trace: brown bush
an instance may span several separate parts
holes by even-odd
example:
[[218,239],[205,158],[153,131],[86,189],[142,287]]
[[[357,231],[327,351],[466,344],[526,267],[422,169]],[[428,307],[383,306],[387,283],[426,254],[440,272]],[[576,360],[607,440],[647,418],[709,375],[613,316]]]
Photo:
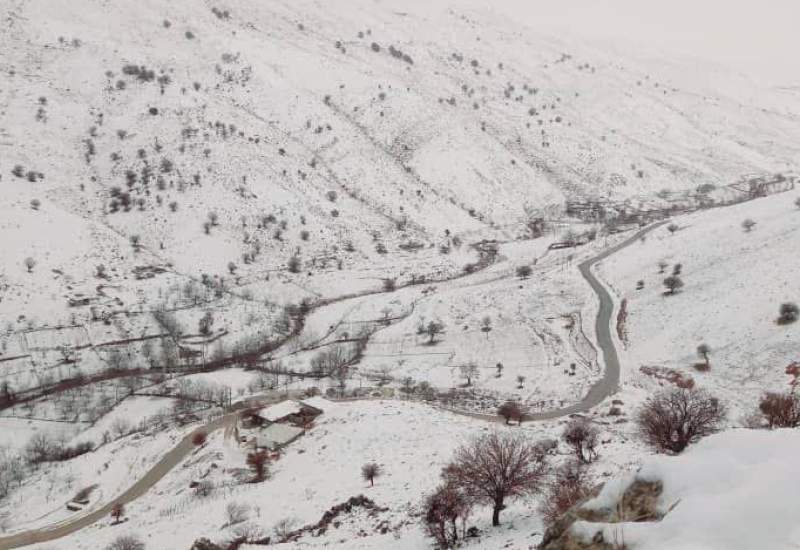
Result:
[[471,510],[472,503],[468,496],[452,483],[446,483],[438,488],[426,498],[423,511],[423,519],[427,533],[434,539],[441,548],[451,548],[455,546],[459,539],[458,521],[462,520],[462,527]]
[[198,447],[204,445],[207,440],[207,436],[206,432],[202,431],[197,431],[192,436],[192,444]]
[[714,432],[717,426],[726,416],[726,408],[719,400],[703,390],[693,389],[675,388],[663,391],[649,398],[638,413],[636,420],[641,434],[645,441],[660,451],[680,453],[691,443],[704,436]]
[[599,432],[598,428],[587,421],[588,420],[581,419],[570,422],[565,429],[562,435],[564,440],[572,449],[577,459],[585,463],[589,463],[596,459],[598,455],[596,449]]
[[792,393],[784,393],[768,392],[763,395],[759,404],[759,409],[766,420],[770,429],[777,427],[796,427],[800,426],[800,398]]
[[543,501],[538,509],[547,525],[552,525],[567,511],[590,494],[591,488],[586,468],[575,459],[562,465],[556,470],[552,479],[546,489]]

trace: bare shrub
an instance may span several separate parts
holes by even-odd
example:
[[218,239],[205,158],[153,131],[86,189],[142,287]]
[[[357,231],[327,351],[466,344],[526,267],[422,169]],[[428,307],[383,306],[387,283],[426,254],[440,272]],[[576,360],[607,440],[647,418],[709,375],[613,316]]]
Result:
[[586,468],[577,460],[571,460],[561,465],[555,472],[545,491],[543,500],[539,508],[539,512],[544,518],[546,525],[553,525],[560,517],[572,507],[590,494],[591,488]]
[[767,422],[770,429],[777,427],[790,427],[792,428],[800,426],[800,398],[796,395],[792,393],[786,393],[768,392],[763,395],[759,403],[759,410]]
[[298,522],[295,518],[288,517],[280,520],[273,526],[273,530],[278,542],[285,542],[293,531]]
[[192,436],[192,444],[199,447],[205,444],[207,440],[207,433],[204,431],[197,431]]
[[249,505],[240,503],[234,501],[228,503],[226,507],[226,512],[227,526],[230,526],[244,522],[248,519],[250,509]]
[[145,545],[136,535],[123,535],[118,537],[110,544],[106,548],[106,550],[145,550]]
[[532,268],[531,267],[527,265],[523,265],[516,268],[516,276],[522,279],[525,279],[530,276],[532,272]]
[[248,454],[246,460],[247,465],[252,469],[255,476],[255,481],[258,482],[262,481],[268,477],[269,473],[269,458],[266,451],[256,451]]
[[477,503],[487,503],[493,507],[492,522],[494,526],[500,525],[500,513],[504,508],[507,499],[536,493],[540,490],[546,467],[546,453],[541,445],[537,445],[521,435],[501,434],[496,432],[474,438],[456,450],[453,460],[443,471],[444,479]]
[[702,437],[714,432],[719,423],[726,418],[726,408],[720,401],[704,390],[696,389],[674,388],[657,393],[648,399],[638,413],[636,419],[640,433],[646,442],[662,452],[680,453],[691,443]]
[[595,460],[599,456],[596,450],[599,434],[599,430],[587,420],[581,419],[569,422],[562,435],[563,440],[571,447],[573,452],[577,459],[584,463],[589,463]]

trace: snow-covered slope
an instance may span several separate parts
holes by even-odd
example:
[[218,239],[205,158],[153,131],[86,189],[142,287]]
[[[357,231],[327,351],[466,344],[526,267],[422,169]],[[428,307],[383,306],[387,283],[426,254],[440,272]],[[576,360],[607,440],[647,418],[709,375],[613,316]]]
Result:
[[[674,223],[680,228],[672,234],[665,226],[648,236],[645,241],[621,251],[603,262],[600,271],[620,297],[627,300],[627,317],[624,324],[627,340],[623,353],[629,382],[642,383],[649,377],[639,372],[640,367],[662,366],[680,371],[700,385],[716,388],[736,405],[751,410],[759,394],[766,390],[786,390],[794,379],[785,372],[788,364],[800,360],[800,324],[776,324],[781,303],[800,301],[800,287],[796,275],[800,266],[797,251],[800,246],[800,212],[794,203],[798,193],[790,192],[727,208],[715,209],[675,218]],[[666,295],[662,282],[678,263],[682,265],[680,277],[685,285],[676,295]],[[710,347],[708,372],[696,350],[703,342]],[[741,224],[748,218],[757,224],[747,232]],[[668,265],[661,274],[659,264],[662,260]],[[644,281],[644,288],[637,290],[638,281]]]
[[[392,255],[403,241],[439,245],[446,235],[518,226],[528,211],[557,211],[566,199],[593,196],[622,198],[709,183],[728,183],[747,173],[786,170],[797,156],[798,124],[790,98],[777,105],[767,93],[763,104],[744,104],[720,91],[711,96],[707,83],[696,90],[672,83],[651,64],[577,44],[566,44],[486,12],[452,9],[401,12],[386,5],[358,0],[336,7],[313,1],[218,5],[148,0],[134,3],[87,0],[55,4],[40,0],[7,4],[0,41],[6,85],[0,88],[3,220],[18,246],[3,251],[3,270],[13,288],[38,301],[64,291],[64,282],[28,285],[22,261],[30,255],[42,270],[58,269],[84,280],[97,262],[116,265],[131,254],[124,241],[135,234],[144,250],[132,260],[170,262],[182,273],[224,275],[230,261],[238,265],[237,276],[257,280],[282,267],[297,250],[306,266],[342,261],[345,268],[384,257],[374,251],[382,243]],[[202,226],[212,210],[218,220],[206,236]],[[31,211],[30,200],[40,200],[39,211]],[[80,252],[82,247],[98,252],[90,258]]]
[[607,483],[597,498],[585,504],[585,508],[602,508],[618,501],[621,494],[635,481],[660,482],[664,488],[658,498],[658,511],[665,516],[659,521],[628,522],[604,526],[585,522],[576,523],[572,529],[591,538],[598,530],[602,530],[607,541],[618,540],[637,550],[748,550],[759,548],[779,550],[793,548],[800,544],[800,533],[793,504],[800,486],[793,459],[800,450],[800,433],[795,430],[762,431],[750,430],[737,430],[709,437],[681,457],[661,457],[648,460],[636,474]]

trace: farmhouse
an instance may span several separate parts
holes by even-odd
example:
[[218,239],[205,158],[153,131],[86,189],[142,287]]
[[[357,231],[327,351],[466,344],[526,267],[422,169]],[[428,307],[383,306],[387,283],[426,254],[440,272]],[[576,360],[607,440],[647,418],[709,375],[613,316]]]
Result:
[[240,427],[251,432],[239,438],[242,442],[255,449],[268,449],[274,451],[292,442],[302,435],[313,419],[322,414],[322,410],[301,401],[287,400],[261,409],[252,409],[242,412],[240,419]]
[[289,400],[284,401],[261,409],[252,409],[243,413],[241,423],[243,428],[251,428],[265,426],[276,423],[292,424],[298,426],[302,426],[307,424],[322,413],[324,411],[318,408],[301,401]]

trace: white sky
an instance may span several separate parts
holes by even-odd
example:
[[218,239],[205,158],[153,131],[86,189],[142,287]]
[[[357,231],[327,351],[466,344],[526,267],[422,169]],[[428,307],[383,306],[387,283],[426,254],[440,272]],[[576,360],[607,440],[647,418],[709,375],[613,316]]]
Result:
[[589,42],[610,41],[616,46],[637,48],[637,52],[652,54],[675,54],[705,59],[728,67],[766,85],[800,85],[800,0],[373,0],[391,4],[397,8],[442,11],[449,6],[487,9],[507,15],[535,30],[582,39]]
[[644,43],[666,53],[687,54],[721,63],[770,84],[800,84],[800,0],[473,0],[481,5],[510,14],[532,27],[560,31],[589,39],[614,40],[624,46],[626,42]]

